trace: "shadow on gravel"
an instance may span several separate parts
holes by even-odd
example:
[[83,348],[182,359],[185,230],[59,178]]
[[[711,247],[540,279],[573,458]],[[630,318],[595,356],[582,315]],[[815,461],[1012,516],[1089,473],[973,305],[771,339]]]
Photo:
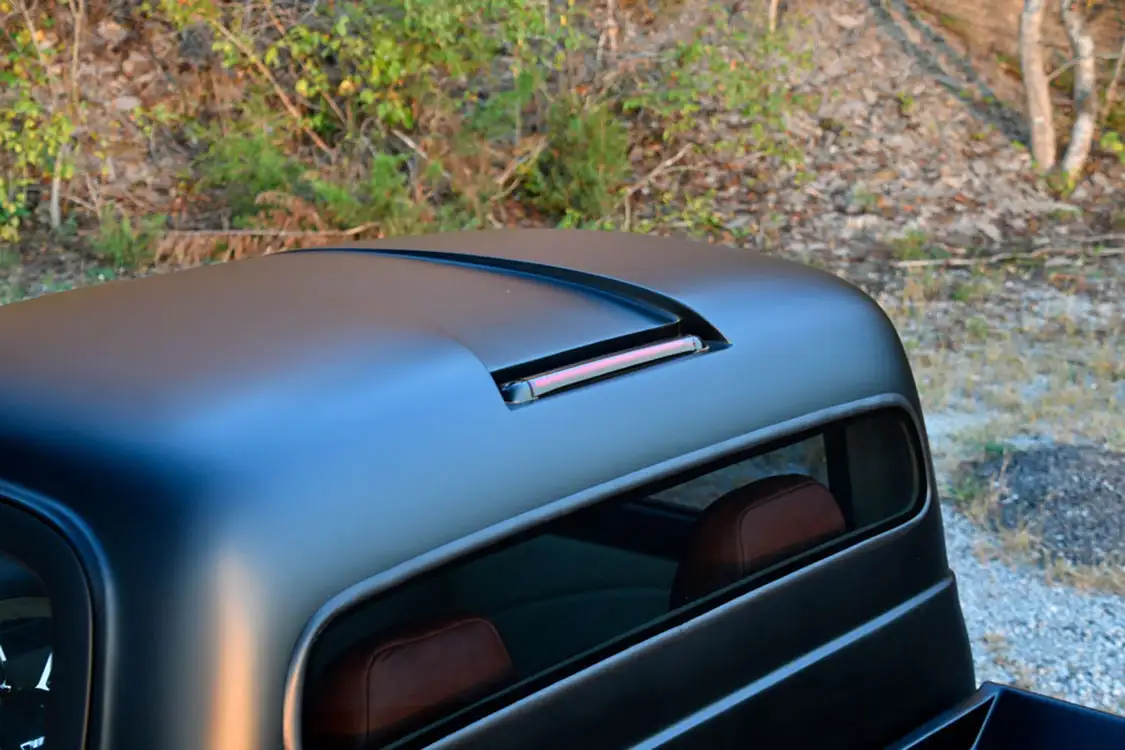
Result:
[[1026,531],[1033,542],[1032,554],[1041,561],[1063,560],[1073,566],[1125,569],[1125,453],[1110,451],[1097,446],[1044,443],[1026,450],[994,449],[981,460],[963,466],[981,491],[977,499],[988,504],[983,510],[993,531]]
[[[934,78],[936,82],[954,94],[981,120],[994,126],[1009,139],[1028,145],[1029,135],[1019,113],[1004,104],[973,67],[971,62],[951,46],[944,36],[924,21],[901,0],[867,0],[875,18],[884,30]],[[920,34],[935,50],[928,49],[912,41],[904,22]],[[941,59],[946,58],[959,75],[951,75]],[[973,86],[980,94],[980,99],[965,90]],[[905,21],[900,21],[895,14],[899,14]]]

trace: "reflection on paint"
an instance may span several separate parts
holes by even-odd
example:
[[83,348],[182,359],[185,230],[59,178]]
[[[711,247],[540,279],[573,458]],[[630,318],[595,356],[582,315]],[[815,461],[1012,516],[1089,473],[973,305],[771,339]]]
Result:
[[254,594],[250,575],[241,560],[231,554],[221,558],[217,567],[217,582],[218,602],[214,636],[217,645],[213,652],[218,662],[214,665],[215,683],[212,687],[211,721],[206,746],[215,750],[242,750],[259,745],[255,706],[258,687],[255,679],[254,618]]

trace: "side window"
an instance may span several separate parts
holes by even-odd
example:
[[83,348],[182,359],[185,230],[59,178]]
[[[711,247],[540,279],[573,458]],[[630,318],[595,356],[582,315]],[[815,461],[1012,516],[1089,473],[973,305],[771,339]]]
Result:
[[837,549],[911,512],[921,496],[920,461],[912,425],[905,416],[889,409],[859,417],[752,452],[730,456],[714,464],[598,504],[408,582],[361,605],[336,620],[314,644],[305,676],[304,750],[420,746],[655,633],[676,620],[696,613]]
[[16,559],[0,553],[0,749],[27,750],[46,746],[46,697],[50,687],[53,658],[51,636],[51,605],[41,581]]

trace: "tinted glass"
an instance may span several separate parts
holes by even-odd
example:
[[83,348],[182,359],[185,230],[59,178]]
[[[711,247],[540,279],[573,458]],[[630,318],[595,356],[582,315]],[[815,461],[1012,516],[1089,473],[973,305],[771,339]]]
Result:
[[824,436],[818,434],[798,442],[763,454],[757,455],[723,468],[716,469],[701,477],[651,495],[652,499],[665,503],[701,511],[723,495],[747,484],[767,477],[785,474],[798,474],[812,477],[827,486],[829,482]]
[[335,621],[313,647],[306,679],[305,750],[340,747],[416,746],[433,740],[467,721],[548,684],[686,617],[836,550],[910,510],[919,498],[919,462],[912,428],[906,418],[889,410],[833,425],[783,444],[725,459],[681,477],[607,501],[411,581],[373,599]]
[[53,664],[51,634],[51,606],[41,581],[18,561],[0,553],[0,750],[28,750],[45,746],[47,732],[45,711]]

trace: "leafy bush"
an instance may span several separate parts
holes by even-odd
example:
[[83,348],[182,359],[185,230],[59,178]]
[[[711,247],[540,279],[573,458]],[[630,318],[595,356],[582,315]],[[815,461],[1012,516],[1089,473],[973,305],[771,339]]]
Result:
[[406,157],[378,153],[372,161],[366,179],[357,185],[342,185],[326,180],[314,179],[309,186],[317,204],[324,207],[326,212],[337,226],[344,228],[379,222],[386,234],[401,234],[409,232],[418,220],[418,208],[410,197],[408,176],[402,169]]
[[5,38],[9,46],[0,55],[0,242],[13,242],[18,239],[21,225],[30,214],[28,203],[28,189],[53,177],[57,170],[64,179],[70,178],[72,167],[60,159],[65,144],[69,143],[74,130],[72,121],[61,111],[53,111],[43,103],[44,93],[51,91],[49,66],[59,53],[56,46],[46,44],[42,30],[31,26],[21,14],[15,13],[8,0],[0,0],[0,37]]
[[136,223],[127,215],[119,216],[114,207],[106,209],[102,216],[99,231],[92,243],[95,251],[100,258],[118,268],[134,267],[147,261],[155,250],[155,245],[165,228],[168,219],[162,215],[148,217]]
[[303,171],[301,165],[283,151],[276,141],[270,138],[262,131],[246,133],[236,133],[215,139],[199,163],[202,187],[222,188],[226,201],[235,217],[257,214],[258,208],[257,199],[260,194],[270,192],[288,192],[296,185]]
[[[785,117],[796,106],[806,106],[812,102],[790,93],[786,72],[792,66],[807,67],[812,61],[806,56],[796,58],[787,52],[783,31],[773,35],[764,34],[755,26],[739,27],[718,22],[714,25],[702,24],[692,39],[680,42],[665,52],[657,64],[660,75],[643,81],[623,102],[625,111],[642,113],[661,123],[665,140],[681,140],[697,129],[702,119],[712,117],[719,113],[740,115],[746,123],[730,146],[742,151],[751,150],[795,164],[801,156],[787,137]],[[719,6],[711,10],[718,17],[727,18],[728,12]]]
[[547,121],[548,143],[546,155],[541,158],[529,177],[526,191],[534,206],[554,216],[572,215],[587,220],[598,220],[613,210],[621,187],[625,184],[632,171],[628,156],[629,134],[626,124],[604,103],[587,106],[576,97],[567,97],[556,102],[550,109]]
[[246,69],[265,79],[278,95],[291,94],[292,104],[312,131],[330,135],[344,133],[371,119],[384,128],[413,129],[423,120],[476,100],[482,91],[523,91],[525,96],[537,74],[569,37],[566,27],[552,20],[548,4],[534,0],[362,0],[318,6],[314,15],[280,27],[281,32],[263,43],[247,36],[240,26],[239,16],[213,0],[163,0],[162,8],[170,19],[182,27],[204,19],[217,33],[216,49],[228,67]]
[[[353,229],[387,234],[540,221],[587,227],[688,231],[720,236],[726,229],[716,197],[699,180],[683,181],[643,205],[626,200],[625,186],[645,178],[634,173],[633,154],[646,171],[675,151],[688,162],[713,158],[731,149],[792,165],[801,157],[785,132],[787,114],[800,103],[786,91],[788,67],[805,64],[786,52],[784,34],[767,35],[751,21],[757,11],[734,12],[718,3],[691,39],[661,46],[656,57],[603,58],[596,49],[603,27],[589,23],[594,4],[565,0],[338,0],[328,3],[242,4],[227,0],[142,0],[139,17],[145,36],[165,37],[177,30],[212,47],[229,72],[199,65],[188,78],[218,85],[199,104],[170,101],[110,113],[126,132],[149,139],[150,154],[172,150],[197,155],[175,189],[174,200],[188,210],[216,198],[236,229]],[[0,242],[15,240],[35,186],[70,177],[67,162],[78,150],[99,159],[105,154],[84,147],[96,129],[70,101],[69,81],[50,79],[85,64],[86,47],[71,57],[67,37],[79,27],[54,29],[65,42],[36,46],[32,22],[22,13],[0,14],[12,50],[0,54]],[[131,222],[115,213],[105,215],[94,249],[122,266],[146,257],[161,221]],[[85,19],[84,33],[94,40],[101,8]],[[236,96],[249,103],[232,116],[225,107]],[[158,140],[173,138],[179,148],[160,150]],[[72,120],[82,123],[80,150]],[[239,242],[252,246],[254,233],[243,233]],[[99,203],[96,183],[87,200]]]

